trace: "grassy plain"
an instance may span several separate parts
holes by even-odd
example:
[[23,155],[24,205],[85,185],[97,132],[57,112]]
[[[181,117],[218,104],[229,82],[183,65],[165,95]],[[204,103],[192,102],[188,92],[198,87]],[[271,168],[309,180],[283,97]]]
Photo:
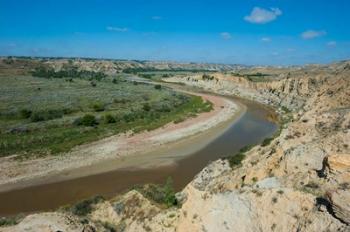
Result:
[[185,95],[163,87],[156,89],[154,85],[131,82],[119,77],[109,77],[92,83],[90,80],[74,78],[41,78],[29,76],[16,76],[6,75],[0,77],[0,156],[5,156],[16,154],[19,159],[56,154],[69,151],[75,146],[103,138],[115,134],[128,131],[139,132],[143,130],[151,130],[173,121],[180,121],[187,117],[191,117],[201,112],[210,111],[212,107],[210,103],[204,102],[200,97]]

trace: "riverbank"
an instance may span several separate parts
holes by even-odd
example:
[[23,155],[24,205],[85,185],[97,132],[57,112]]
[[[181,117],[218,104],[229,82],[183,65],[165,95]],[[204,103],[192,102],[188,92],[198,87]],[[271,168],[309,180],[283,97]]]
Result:
[[[205,100],[213,103],[213,111],[202,113],[196,117],[188,119],[179,123],[170,123],[156,130],[143,132],[136,134],[132,134],[128,133],[114,136],[91,143],[77,147],[65,155],[61,156],[53,156],[30,160],[21,161],[17,161],[10,157],[0,158],[0,191],[7,191],[11,189],[21,188],[33,185],[65,180],[124,168],[134,169],[147,168],[174,164],[174,161],[194,152],[207,144],[220,133],[227,123],[238,118],[244,113],[245,109],[243,106],[223,97],[199,93],[192,93],[201,97]],[[191,150],[181,151],[181,147],[190,143],[196,144]],[[172,154],[165,152],[171,150],[177,150],[177,154]]]

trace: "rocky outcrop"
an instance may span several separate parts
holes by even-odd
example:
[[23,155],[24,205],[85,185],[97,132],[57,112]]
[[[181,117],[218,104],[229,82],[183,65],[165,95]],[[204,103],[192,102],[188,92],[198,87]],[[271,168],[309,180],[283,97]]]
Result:
[[338,173],[350,172],[350,154],[332,154],[326,157],[326,164],[329,171],[335,174]]
[[[186,228],[192,224],[193,231],[200,231],[205,228],[209,231],[215,231],[210,225],[214,223],[219,232],[228,229],[234,231],[349,231],[349,210],[348,206],[349,182],[350,106],[350,74],[345,62],[317,70],[300,70],[281,79],[265,82],[250,82],[243,78],[238,78],[231,75],[216,74],[214,80],[205,80],[199,75],[184,78],[176,77],[168,80],[172,82],[180,82],[224,94],[234,94],[277,107],[285,107],[292,111],[285,118],[282,132],[267,146],[257,146],[248,153],[241,167],[229,172],[224,172],[213,179],[204,190],[195,187],[196,179],[184,190],[189,200],[180,208],[193,215],[197,214],[197,220],[188,220],[180,213],[179,226],[186,222]],[[210,213],[210,209],[215,209],[215,205],[230,205],[231,200],[236,204],[228,209],[221,209],[217,217]],[[233,218],[226,218],[225,211],[234,216],[236,211],[242,214],[244,219],[238,221]],[[232,225],[226,221],[234,221]],[[244,214],[246,208],[249,213]],[[319,200],[323,198],[325,202]]]
[[[99,222],[103,224],[110,224],[117,231],[173,231],[178,219],[178,212],[173,208],[165,210],[152,203],[137,191],[133,190],[120,197],[115,198],[110,201],[104,202],[96,206],[90,217],[92,221]],[[104,228],[100,228],[99,232],[101,230]]]
[[343,222],[349,225],[350,223],[350,192],[347,188],[346,190],[339,190],[333,191],[328,193],[327,196],[331,204],[332,210],[335,216]]
[[22,231],[31,232],[56,232],[60,231],[81,232],[96,231],[92,225],[86,224],[81,223],[78,217],[66,214],[52,212],[54,213],[46,213],[36,214],[30,215],[26,217],[17,225],[12,227],[4,228],[0,227],[0,231],[5,232],[24,232]]

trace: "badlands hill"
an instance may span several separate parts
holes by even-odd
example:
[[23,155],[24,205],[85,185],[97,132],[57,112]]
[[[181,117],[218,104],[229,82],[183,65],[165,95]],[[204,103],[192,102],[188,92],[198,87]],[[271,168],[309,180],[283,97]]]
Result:
[[[287,68],[255,67],[235,70],[226,74],[222,72],[210,73],[209,78],[197,73],[179,77],[175,76],[163,80],[169,82],[178,82],[198,87],[221,94],[236,95],[273,106],[281,115],[281,131],[273,140],[254,147],[245,154],[245,158],[241,164],[230,167],[228,160],[219,160],[210,164],[198,174],[192,182],[176,195],[179,206],[166,208],[157,204],[135,190],[106,201],[98,201],[93,204],[90,212],[84,217],[77,216],[65,211],[40,213],[27,216],[18,225],[0,228],[0,231],[153,231],[350,231],[350,61],[326,65],[317,65]],[[273,74],[274,78],[249,79],[242,72]]]
[[39,58],[17,57],[0,57],[0,69],[1,73],[6,73],[6,71],[13,74],[28,74],[29,71],[41,66],[50,66],[56,70],[60,70],[69,66],[76,66],[79,70],[83,70],[99,72],[103,72],[107,74],[114,74],[122,72],[129,72],[131,73],[139,71],[150,71],[154,70],[159,71],[165,70],[166,71],[227,71],[245,68],[249,66],[241,65],[221,64],[199,63],[182,63],[167,61],[151,61],[129,60],[113,60],[99,59],[77,58]]

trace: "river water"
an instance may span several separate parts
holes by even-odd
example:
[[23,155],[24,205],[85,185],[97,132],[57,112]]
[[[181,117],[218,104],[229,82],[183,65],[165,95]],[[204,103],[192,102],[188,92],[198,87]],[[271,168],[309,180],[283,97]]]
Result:
[[175,165],[145,169],[127,169],[119,170],[62,181],[54,183],[43,184],[12,190],[5,192],[0,192],[0,216],[46,210],[52,210],[64,205],[71,204],[80,200],[97,195],[101,195],[107,198],[126,191],[134,186],[138,184],[153,183],[164,183],[169,176],[173,179],[175,189],[178,191],[185,187],[194,177],[198,173],[210,162],[226,156],[234,154],[245,146],[259,143],[265,138],[273,135],[277,128],[276,123],[272,122],[270,118],[276,118],[273,111],[259,104],[249,101],[235,98],[234,100],[244,104],[247,108],[246,112],[236,121],[232,121],[221,134],[201,149],[183,158],[176,161]]

